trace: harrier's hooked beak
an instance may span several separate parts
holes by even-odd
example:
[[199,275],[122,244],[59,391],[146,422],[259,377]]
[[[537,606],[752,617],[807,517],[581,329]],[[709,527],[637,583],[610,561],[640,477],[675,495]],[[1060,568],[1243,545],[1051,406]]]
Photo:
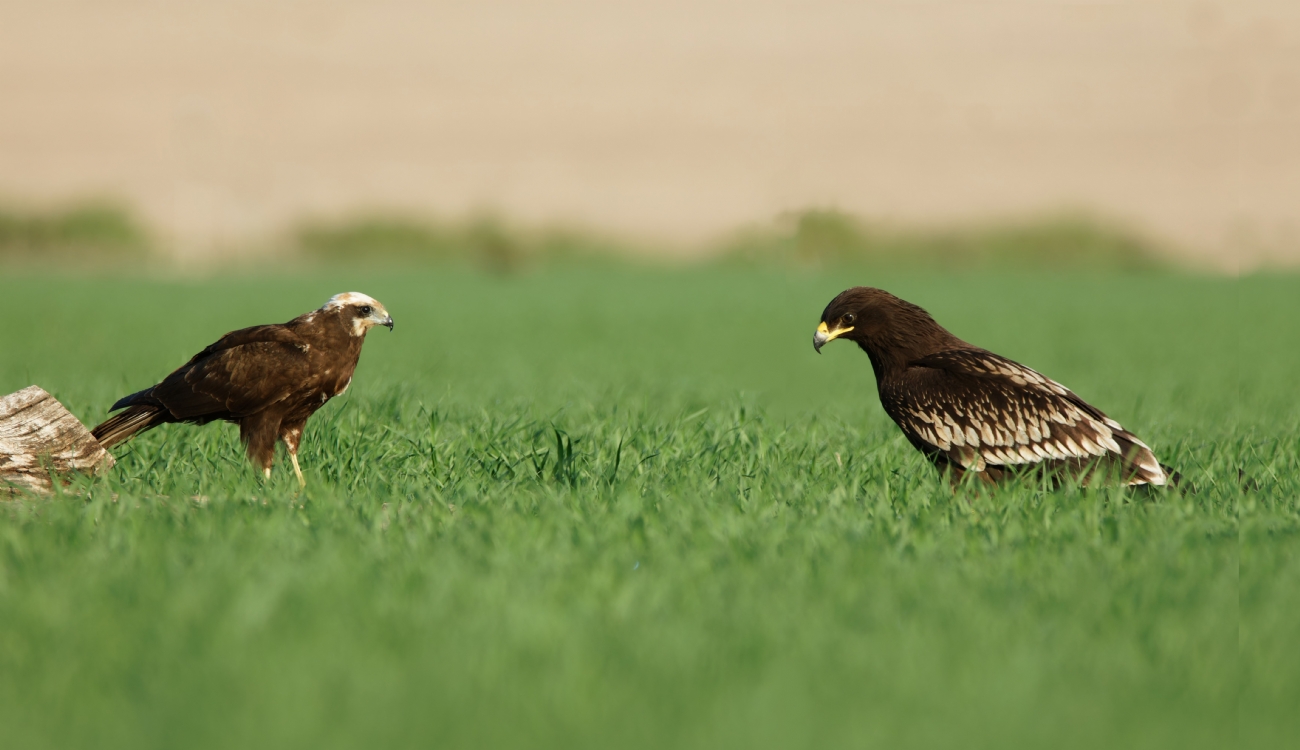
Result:
[[391,331],[394,326],[392,318],[384,308],[376,307],[369,316],[364,319],[364,327],[368,328],[374,326],[382,326],[386,327]]
[[825,322],[821,322],[818,327],[814,335],[814,348],[816,352],[820,353],[821,348],[827,343],[834,340],[844,334],[855,330],[852,326],[830,330]]

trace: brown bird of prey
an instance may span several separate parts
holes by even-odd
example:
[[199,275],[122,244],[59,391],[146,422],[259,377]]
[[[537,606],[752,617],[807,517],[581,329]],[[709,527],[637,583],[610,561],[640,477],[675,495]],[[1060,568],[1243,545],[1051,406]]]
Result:
[[826,306],[813,339],[816,351],[839,337],[856,342],[870,357],[882,406],[913,445],[956,485],[966,472],[977,472],[980,479],[991,484],[1025,471],[1045,473],[1057,481],[1071,476],[1086,485],[1091,479],[1111,478],[1127,485],[1162,485],[1178,479],[1176,473],[1160,464],[1149,447],[1121,425],[1060,384],[1023,365],[963,341],[936,323],[925,310],[878,288],[856,287],[841,293]]
[[110,410],[124,409],[91,431],[105,449],[161,424],[176,422],[204,424],[218,419],[237,424],[249,458],[269,478],[277,439],[284,441],[300,486],[306,485],[296,456],[307,419],[328,400],[348,390],[367,331],[378,324],[393,329],[393,320],[379,302],[364,294],[352,292],[335,295],[320,308],[282,324],[256,326],[227,333],[155,385],[118,400]]

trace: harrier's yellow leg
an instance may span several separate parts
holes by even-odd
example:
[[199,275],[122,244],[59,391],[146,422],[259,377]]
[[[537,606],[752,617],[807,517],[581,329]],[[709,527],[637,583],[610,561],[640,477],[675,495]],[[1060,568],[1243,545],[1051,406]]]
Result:
[[280,427],[280,438],[284,442],[297,479],[301,489],[305,489],[306,483],[298,462],[297,454],[301,439],[304,426],[302,422],[294,424],[285,424]]
[[301,488],[305,489],[306,484],[305,479],[301,471],[296,454],[296,452],[291,452],[289,455],[298,481]]

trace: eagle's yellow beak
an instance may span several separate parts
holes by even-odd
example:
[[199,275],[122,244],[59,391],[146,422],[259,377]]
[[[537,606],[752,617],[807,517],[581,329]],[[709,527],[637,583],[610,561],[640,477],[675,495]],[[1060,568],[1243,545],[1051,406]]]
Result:
[[821,322],[818,327],[814,335],[814,348],[819,354],[821,348],[827,343],[839,337],[844,334],[854,330],[853,326],[838,328],[830,330],[825,322]]

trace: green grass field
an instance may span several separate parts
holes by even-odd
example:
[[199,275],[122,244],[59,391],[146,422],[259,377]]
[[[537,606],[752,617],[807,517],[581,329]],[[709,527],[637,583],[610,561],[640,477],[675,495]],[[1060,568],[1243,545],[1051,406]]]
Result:
[[[0,394],[39,383],[91,425],[117,397],[151,384],[228,329],[293,318],[342,290],[363,290],[387,304],[397,329],[371,333],[353,387],[310,421],[302,455],[310,487],[302,496],[284,466],[264,485],[242,459],[233,426],[164,426],[125,446],[109,476],[69,488],[70,497],[0,502],[0,745],[7,747],[810,747],[1277,747],[1296,734],[1300,684],[1300,278],[1211,279],[1170,275],[935,274],[729,269],[654,270],[552,266],[505,278],[466,270],[333,271],[200,281],[8,274],[0,306]],[[958,335],[1050,374],[1136,431],[1198,488],[1196,494],[1046,491],[1028,485],[955,497],[880,411],[867,357],[847,343],[813,354],[810,336],[826,301],[856,282],[881,286],[924,306]],[[1243,491],[1238,469],[1258,485]]]

